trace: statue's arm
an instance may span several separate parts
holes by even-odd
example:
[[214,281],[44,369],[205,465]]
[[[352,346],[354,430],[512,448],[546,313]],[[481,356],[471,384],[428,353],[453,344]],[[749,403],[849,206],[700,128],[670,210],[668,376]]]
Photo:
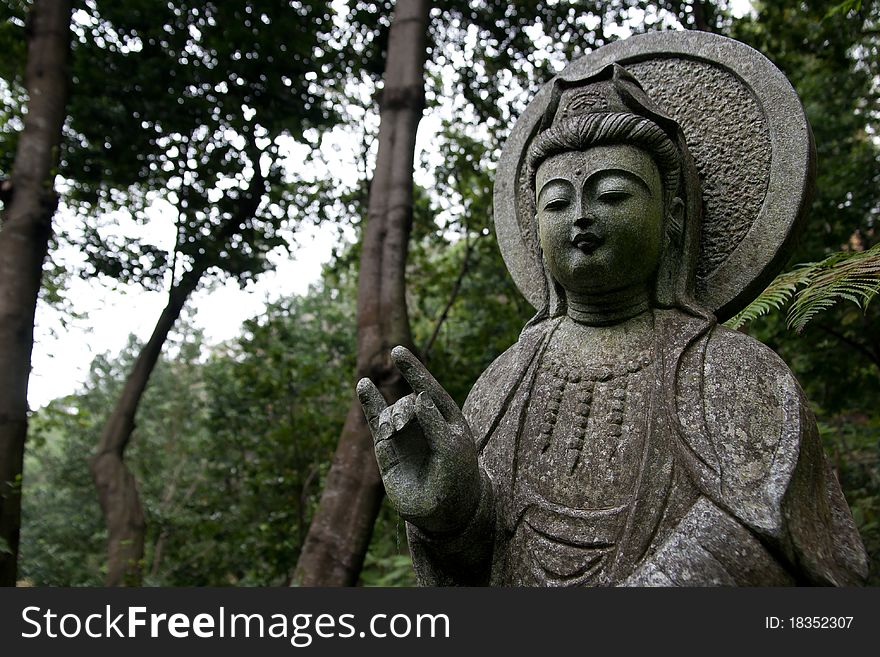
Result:
[[434,534],[421,530],[415,524],[407,523],[407,535],[417,581],[420,586],[488,586],[491,569],[495,519],[494,498],[491,481],[481,468],[481,492],[476,511],[464,530],[453,534]]
[[[414,568],[419,584],[423,586],[479,586],[489,584],[495,547],[497,517],[495,493],[488,466],[480,456],[480,499],[473,517],[464,530],[453,534],[430,534],[408,523],[407,532]],[[498,400],[504,393],[504,382],[509,379],[508,372],[516,364],[516,347],[505,352],[484,371],[472,389],[463,407],[462,411],[474,438],[479,441],[500,410]]]
[[[677,413],[684,428],[682,458],[705,497],[731,523],[738,525],[737,536],[745,532],[799,582],[829,585],[852,585],[862,582],[866,568],[865,553],[837,481],[827,462],[819,438],[815,418],[801,389],[787,365],[768,347],[745,335],[718,326],[713,333],[704,354],[690,354],[693,364],[683,359]],[[698,367],[702,370],[702,377],[687,376]],[[688,380],[699,387],[687,392]],[[687,436],[688,426],[701,428]]]
[[706,497],[701,497],[694,505],[663,544],[650,556],[640,564],[630,577],[623,582],[622,586],[783,586],[794,584],[793,579],[752,532]]

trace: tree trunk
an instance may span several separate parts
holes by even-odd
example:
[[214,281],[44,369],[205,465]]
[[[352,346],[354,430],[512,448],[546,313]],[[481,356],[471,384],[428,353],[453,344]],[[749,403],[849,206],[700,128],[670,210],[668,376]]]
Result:
[[696,30],[708,32],[713,32],[712,28],[708,21],[706,8],[703,0],[694,0],[692,9],[694,18],[694,26]]
[[[413,348],[405,296],[405,269],[413,209],[413,168],[416,132],[424,106],[424,74],[427,28],[430,3],[425,0],[398,0],[389,36],[384,88],[380,101],[380,123],[377,159],[371,188],[360,263],[357,306],[357,378],[371,377],[389,401],[397,400],[408,392],[405,383],[390,361],[390,348],[399,344]],[[350,586],[356,584],[383,495],[369,431],[357,397],[353,396],[318,508],[313,519],[292,580],[301,586]]]
[[[106,586],[138,586],[142,579],[146,525],[134,478],[124,462],[124,453],[135,427],[135,418],[138,407],[169,332],[178,318],[187,299],[195,289],[211,262],[206,254],[202,260],[194,263],[192,267],[171,290],[168,303],[161,314],[150,338],[141,350],[127,378],[121,394],[103,429],[97,450],[91,461],[91,470],[108,531],[108,568],[105,582]],[[265,181],[257,165],[248,192],[241,201],[237,212],[218,228],[215,243],[221,246],[257,211],[265,188]]]
[[91,470],[108,530],[108,568],[105,582],[107,586],[137,585],[141,583],[146,526],[135,479],[123,461],[124,453],[135,427],[135,416],[139,403],[169,332],[178,318],[187,298],[197,285],[200,275],[186,277],[173,289],[150,338],[141,350],[127,378],[122,392],[102,432],[98,449],[91,462]]
[[10,179],[5,186],[5,207],[0,228],[0,546],[0,585],[15,586],[20,528],[20,492],[27,424],[27,394],[33,339],[34,318],[43,265],[51,232],[51,222],[57,203],[53,182],[67,95],[67,63],[70,40],[70,4],[68,0],[36,0],[30,11],[27,33],[28,47],[25,80],[29,101]]

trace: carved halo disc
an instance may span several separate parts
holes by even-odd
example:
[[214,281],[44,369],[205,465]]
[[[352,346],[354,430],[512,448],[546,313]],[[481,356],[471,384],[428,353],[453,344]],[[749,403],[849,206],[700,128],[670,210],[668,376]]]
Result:
[[[815,173],[815,152],[811,131],[799,99],[786,77],[766,57],[743,43],[705,32],[654,32],[613,43],[571,63],[559,76],[568,81],[587,79],[615,61],[632,73],[662,110],[681,125],[701,182],[703,216],[694,292],[697,302],[715,312],[721,321],[732,316],[752,301],[784,266],[809,207]],[[536,95],[514,127],[501,156],[494,191],[496,233],[504,260],[520,291],[538,309],[544,300],[544,271],[536,244],[533,198],[525,180],[526,155],[549,99],[549,83]]]

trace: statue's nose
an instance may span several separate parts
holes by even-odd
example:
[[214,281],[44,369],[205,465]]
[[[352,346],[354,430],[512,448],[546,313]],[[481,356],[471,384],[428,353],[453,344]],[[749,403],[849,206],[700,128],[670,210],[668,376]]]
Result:
[[594,212],[586,211],[581,214],[581,217],[576,220],[575,225],[580,228],[586,228],[593,225],[598,220],[598,216]]

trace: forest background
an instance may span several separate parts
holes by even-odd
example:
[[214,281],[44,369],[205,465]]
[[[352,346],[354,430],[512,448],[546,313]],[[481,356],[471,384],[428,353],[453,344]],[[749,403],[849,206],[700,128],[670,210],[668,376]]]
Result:
[[[52,233],[42,270],[41,309],[88,323],[69,293],[73,279],[95,278],[110,287],[135,285],[169,295],[151,338],[95,357],[83,389],[29,412],[23,474],[3,483],[4,514],[20,500],[20,542],[0,517],[0,554],[20,585],[284,585],[294,583],[413,585],[403,524],[367,481],[372,501],[357,506],[359,534],[331,526],[347,555],[341,580],[320,571],[321,560],[300,561],[303,547],[340,515],[316,519],[322,492],[346,453],[337,449],[359,371],[358,277],[374,253],[365,244],[380,129],[388,108],[421,109],[420,104],[389,100],[395,2],[266,0],[210,2],[143,0],[75,0],[63,15],[66,22],[64,112],[53,173],[61,211],[74,218]],[[785,272],[734,324],[775,349],[796,373],[816,411],[823,440],[871,557],[871,584],[880,584],[880,311],[871,301],[880,286],[880,139],[880,3],[871,0],[756,2],[735,17],[730,2],[697,0],[526,1],[513,3],[442,0],[423,7],[424,105],[436,133],[416,158],[411,210],[403,218],[401,255],[408,340],[460,404],[484,367],[514,342],[532,312],[504,269],[492,229],[492,180],[503,141],[529,97],[569,60],[627,34],[662,29],[701,29],[731,36],[758,48],[785,72],[802,97],[819,151],[817,190],[809,223]],[[307,293],[283,295],[242,325],[240,335],[221,344],[209,343],[187,315],[193,293],[230,280],[246,286],[271,269],[280,251],[295,259],[309,246],[295,241],[318,224],[338,234],[332,257]],[[28,46],[39,34],[31,14],[45,3],[4,0],[0,6],[0,184],[4,238],[16,192],[14,159],[28,112]],[[327,158],[326,139],[342,133],[353,165],[343,173]],[[153,238],[150,224],[171,218],[176,236],[170,244]],[[84,256],[76,267],[59,256],[71,247]]]

